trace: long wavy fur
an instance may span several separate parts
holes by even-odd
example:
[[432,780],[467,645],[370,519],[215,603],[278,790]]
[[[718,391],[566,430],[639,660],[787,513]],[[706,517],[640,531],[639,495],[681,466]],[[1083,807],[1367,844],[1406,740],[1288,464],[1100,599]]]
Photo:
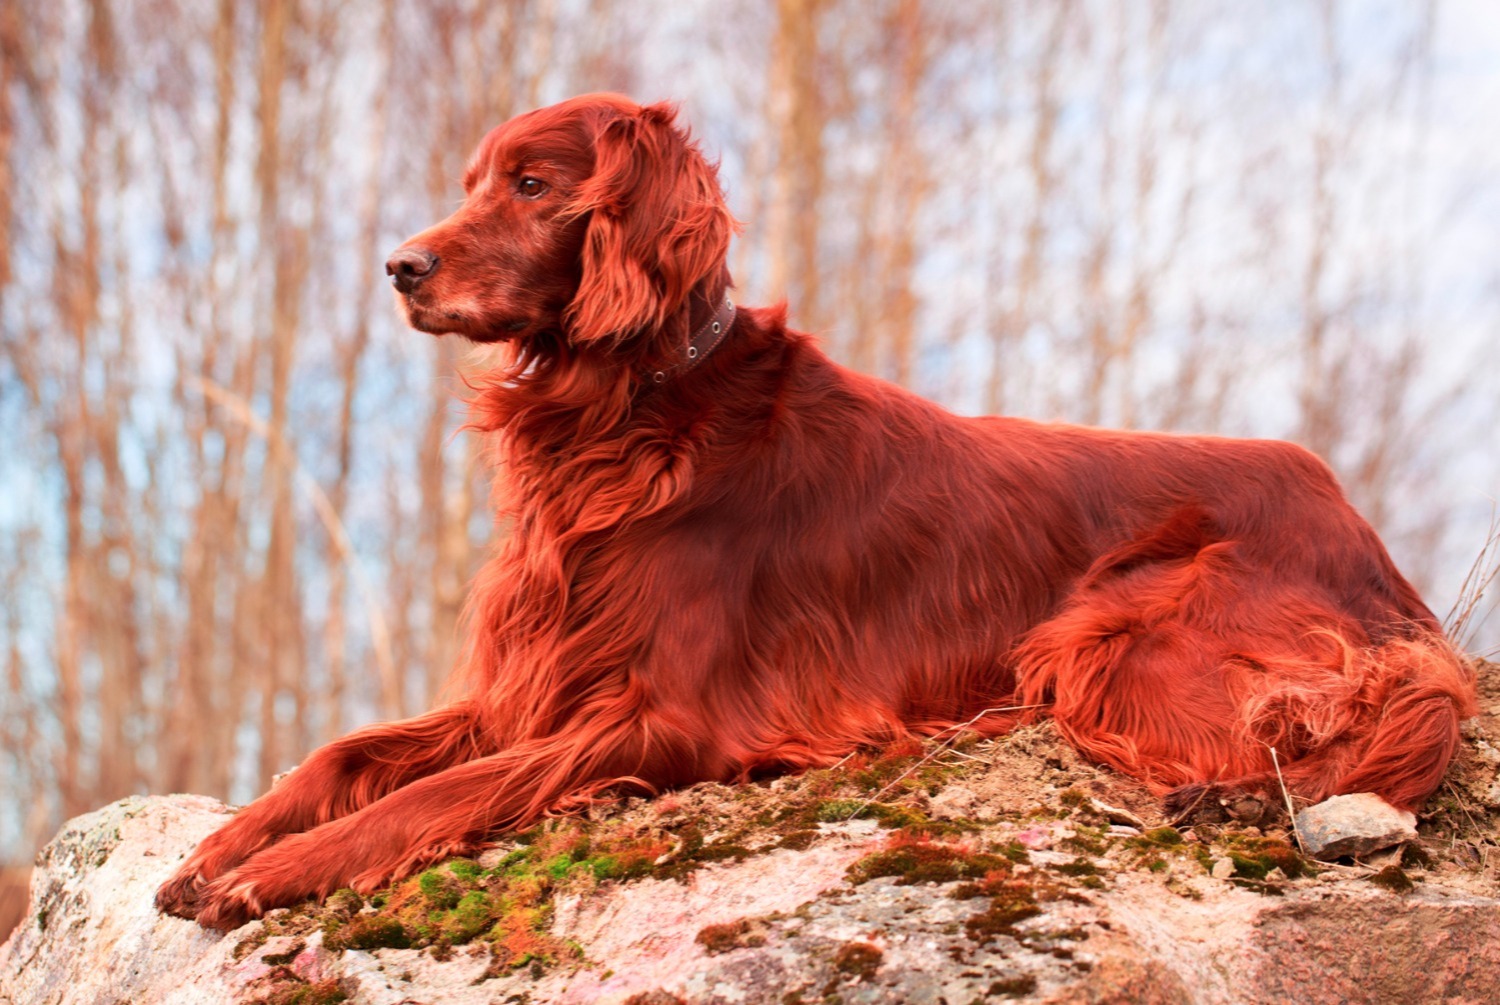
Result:
[[[1291,444],[1107,431],[1006,419],[967,419],[831,362],[806,335],[787,329],[784,308],[741,308],[730,336],[707,363],[659,387],[648,376],[718,304],[730,283],[724,260],[733,228],[712,167],[673,122],[673,109],[592,95],[518,119],[484,147],[502,152],[534,135],[573,137],[587,172],[554,223],[577,228],[576,291],[554,325],[502,346],[498,363],[472,386],[471,427],[490,438],[504,538],[474,584],[465,619],[467,639],[447,704],[413,721],[370,727],[328,746],[206,842],[158,897],[164,907],[222,928],[269,907],[348,884],[370,889],[429,861],[623,788],[638,791],[831,764],[855,747],[933,734],[962,724],[990,735],[1045,715],[1082,751],[1168,793],[1263,783],[1276,747],[1292,792],[1306,800],[1362,789],[1414,808],[1437,786],[1472,704],[1472,673],[1320,461]],[[420,236],[442,263],[431,282],[478,283],[443,224]]]

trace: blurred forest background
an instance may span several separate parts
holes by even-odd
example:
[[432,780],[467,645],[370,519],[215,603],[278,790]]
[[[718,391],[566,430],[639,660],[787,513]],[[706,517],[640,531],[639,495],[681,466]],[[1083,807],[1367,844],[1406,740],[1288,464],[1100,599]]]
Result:
[[[1500,471],[1494,440],[1500,402],[1500,28],[1489,0],[1004,0],[660,0],[0,0],[0,860],[12,863],[0,901],[17,911],[20,868],[65,818],[131,792],[195,791],[244,802],[315,745],[366,721],[421,711],[446,676],[467,581],[492,539],[486,486],[473,438],[458,433],[465,346],[400,328],[381,271],[388,250],[456,206],[464,161],[484,131],[515,113],[590,89],[680,100],[747,228],[731,254],[741,302],[789,297],[794,320],[850,365],[897,380],[954,408],[1125,426],[1294,438],[1327,458],[1441,616],[1488,538]],[[1473,617],[1466,641],[1484,650],[1496,636]]]

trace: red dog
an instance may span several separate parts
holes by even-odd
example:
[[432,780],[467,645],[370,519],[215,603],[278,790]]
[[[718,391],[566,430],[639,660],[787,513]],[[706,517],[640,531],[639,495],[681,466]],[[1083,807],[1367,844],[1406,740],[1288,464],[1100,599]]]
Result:
[[1371,790],[1399,807],[1416,807],[1438,784],[1472,703],[1471,673],[1322,462],[1293,444],[1106,431],[1001,418],[961,419],[899,388],[842,369],[786,324],[784,308],[733,308],[725,256],[733,228],[713,168],[673,122],[674,110],[596,94],[523,115],[488,134],[467,172],[463,207],[398,249],[387,264],[412,327],[500,345],[503,360],[477,391],[473,425],[492,433],[513,528],[474,586],[456,701],[413,720],[370,727],[319,749],[290,777],[209,838],[157,894],[160,907],[218,929],[345,885],[365,891],[611,788],[643,791],[829,765],[855,748],[956,727],[999,735],[1041,706],[1082,752],[1140,778],[1176,806],[1254,791],[1273,779],[1272,745],[1291,791],[1303,799]]

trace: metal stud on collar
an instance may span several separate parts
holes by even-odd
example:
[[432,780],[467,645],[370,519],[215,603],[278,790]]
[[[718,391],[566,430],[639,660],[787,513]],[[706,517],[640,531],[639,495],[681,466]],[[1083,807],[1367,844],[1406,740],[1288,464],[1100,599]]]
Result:
[[684,358],[678,364],[651,372],[650,378],[654,385],[662,385],[670,378],[681,374],[699,364],[718,348],[733,323],[736,313],[736,308],[732,301],[726,296],[714,316],[692,335],[687,345],[682,348]]

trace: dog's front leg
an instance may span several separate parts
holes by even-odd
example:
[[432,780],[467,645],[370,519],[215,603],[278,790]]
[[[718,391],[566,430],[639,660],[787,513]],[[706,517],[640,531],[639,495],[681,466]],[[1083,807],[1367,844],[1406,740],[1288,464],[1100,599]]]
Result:
[[495,832],[525,828],[569,797],[591,794],[606,786],[623,785],[649,791],[670,759],[660,730],[649,735],[635,723],[602,730],[582,722],[571,726],[567,736],[525,741],[508,750],[441,771],[396,790],[359,811],[280,840],[205,887],[196,920],[206,927],[229,930],[269,910],[347,887],[367,893],[444,857],[471,852]]
[[162,910],[181,917],[194,918],[200,910],[205,886],[289,834],[294,834],[363,808],[403,785],[485,753],[484,738],[475,704],[464,700],[411,719],[368,727],[315,750],[304,763],[267,793],[238,812],[231,821],[204,840],[175,874],[157,891],[156,904]]

